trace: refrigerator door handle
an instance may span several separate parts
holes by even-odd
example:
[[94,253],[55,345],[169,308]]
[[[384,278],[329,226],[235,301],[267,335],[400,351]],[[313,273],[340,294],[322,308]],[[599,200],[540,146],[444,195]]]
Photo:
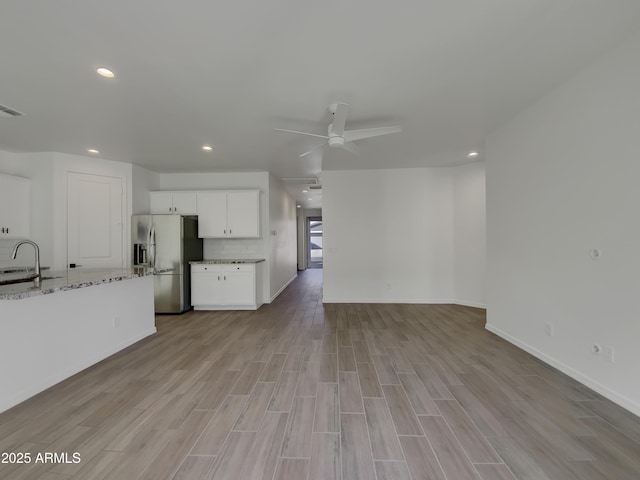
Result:
[[155,269],[156,257],[156,246],[155,225],[152,225],[149,231],[149,267]]

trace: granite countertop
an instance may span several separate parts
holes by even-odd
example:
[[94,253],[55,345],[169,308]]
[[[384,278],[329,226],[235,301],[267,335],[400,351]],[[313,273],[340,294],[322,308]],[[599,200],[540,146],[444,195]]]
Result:
[[229,259],[225,258],[225,259],[220,258],[218,259],[207,259],[196,261],[192,261],[188,263],[193,264],[253,264],[260,263],[266,260],[263,258],[253,258],[233,259]]
[[[133,268],[106,268],[55,270],[46,272],[40,286],[36,287],[32,281],[7,285],[0,285],[0,300],[14,300],[92,286],[107,283],[124,280],[171,271],[171,269],[156,271],[146,268],[137,267]],[[11,275],[3,278],[9,279],[15,276]],[[24,278],[24,270],[22,270]]]

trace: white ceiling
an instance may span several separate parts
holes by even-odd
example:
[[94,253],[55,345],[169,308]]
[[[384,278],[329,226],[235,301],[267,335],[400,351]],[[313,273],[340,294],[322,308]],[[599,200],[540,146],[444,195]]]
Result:
[[[101,158],[129,162],[160,172],[267,170],[280,177],[316,177],[322,169],[388,168],[464,164],[468,150],[481,149],[485,135],[640,27],[640,3],[636,0],[328,0],[241,0],[229,3],[206,0],[159,1],[155,0],[3,0],[0,7],[0,104],[24,113],[24,117],[0,120],[0,149],[11,151],[54,151],[86,155],[87,148],[99,148]],[[331,148],[299,159],[299,154],[318,144],[318,139],[273,131],[277,127],[325,134],[329,119],[327,105],[337,100],[350,103],[346,129],[398,124],[404,128],[400,134],[359,141],[361,157]],[[118,75],[111,81],[95,75],[95,67],[105,65]],[[215,146],[211,154],[201,151],[203,143]]]

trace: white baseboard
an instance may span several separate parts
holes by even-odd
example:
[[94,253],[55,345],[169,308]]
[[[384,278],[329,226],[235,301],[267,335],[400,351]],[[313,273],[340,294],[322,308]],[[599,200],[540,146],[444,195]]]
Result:
[[379,304],[391,304],[395,303],[400,304],[453,304],[457,302],[451,299],[419,299],[411,298],[413,299],[391,298],[353,298],[355,297],[340,298],[323,296],[323,303],[350,303]]
[[554,367],[565,374],[595,391],[615,403],[628,410],[636,415],[640,416],[640,404],[608,388],[597,381],[565,364],[530,345],[521,341],[496,327],[487,323],[485,329],[497,335],[510,343],[517,346],[527,352],[546,363]]
[[350,297],[344,298],[328,297],[324,296],[323,299],[323,303],[376,303],[385,304],[389,303],[408,304],[452,304],[477,308],[481,308],[486,309],[486,304],[476,303],[478,302],[452,299],[413,299],[391,298],[380,299],[364,298],[356,298]]
[[486,309],[486,304],[476,302],[472,301],[458,300],[454,300],[451,302],[457,305],[466,306],[476,308]]
[[106,350],[73,365],[65,368],[43,379],[29,388],[15,394],[0,405],[0,413],[5,411],[41,392],[61,382],[118,352],[151,335],[157,333],[156,326],[145,331],[141,332]]
[[269,303],[273,302],[297,277],[297,275],[295,275],[289,279],[271,298]]
[[193,310],[198,311],[247,311],[256,310],[263,304],[259,304],[245,305],[197,305],[193,307]]

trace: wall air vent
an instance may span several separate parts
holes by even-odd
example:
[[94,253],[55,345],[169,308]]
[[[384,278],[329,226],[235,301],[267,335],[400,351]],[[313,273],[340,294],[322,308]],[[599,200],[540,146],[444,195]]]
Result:
[[0,118],[10,118],[20,116],[24,115],[22,113],[12,109],[3,105],[0,105]]

